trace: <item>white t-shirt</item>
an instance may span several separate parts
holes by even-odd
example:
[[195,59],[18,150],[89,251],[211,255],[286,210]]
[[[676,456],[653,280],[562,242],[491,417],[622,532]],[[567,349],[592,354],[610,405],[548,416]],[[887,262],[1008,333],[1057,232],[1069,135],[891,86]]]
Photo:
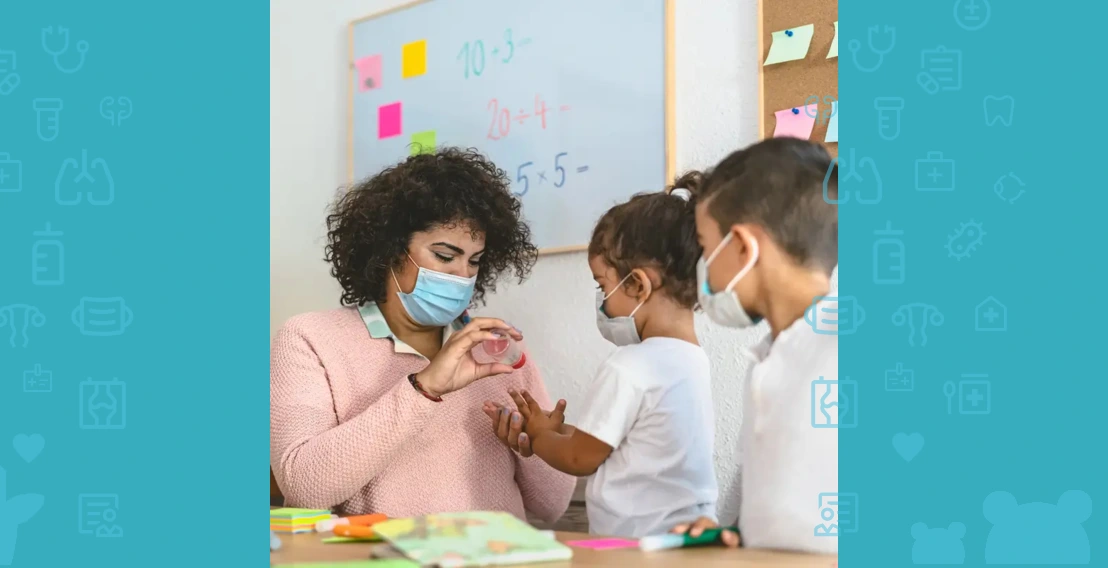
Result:
[[681,340],[670,338],[648,338],[639,344],[621,347],[602,365],[591,387],[582,416],[576,427],[611,446],[614,450],[587,483],[586,501],[591,533],[614,536],[637,537],[668,532],[674,525],[704,516],[715,519],[718,491],[713,461],[715,424],[711,396],[709,359],[702,348]]
[[[833,422],[845,426],[858,418],[852,392],[838,385],[812,382],[839,380],[837,341],[833,324],[817,320],[818,333],[802,318],[785,330],[773,341],[768,337],[749,354],[755,363],[746,382],[740,440],[740,457],[742,465],[742,497],[739,520],[743,546],[795,550],[816,553],[837,553],[837,536],[816,536],[817,529],[828,532],[831,524],[842,523],[841,530],[850,530],[855,513],[849,503],[838,502],[839,514],[826,522],[820,515],[838,490],[838,429],[826,425]],[[820,302],[819,310],[835,308],[834,302]]]

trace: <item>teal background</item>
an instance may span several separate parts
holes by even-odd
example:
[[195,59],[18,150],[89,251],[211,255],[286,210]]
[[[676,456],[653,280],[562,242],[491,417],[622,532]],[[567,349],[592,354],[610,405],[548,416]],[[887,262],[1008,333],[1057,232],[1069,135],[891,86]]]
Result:
[[[6,2],[0,7],[0,50],[16,50],[21,86],[0,100],[0,150],[23,162],[23,192],[0,194],[0,307],[21,302],[38,307],[47,318],[44,328],[30,328],[28,348],[9,346],[9,328],[0,329],[0,463],[8,472],[8,496],[36,492],[46,497],[42,510],[19,528],[13,566],[187,566],[218,557],[220,566],[265,564],[268,445],[268,3],[260,1],[220,2],[201,0],[187,3],[46,1]],[[60,206],[54,200],[54,179],[63,160],[86,150],[108,162],[116,185],[115,202],[107,206]],[[125,430],[78,429],[78,382],[89,377],[102,380],[117,377],[128,385]],[[133,324],[119,337],[84,337],[69,318],[82,296],[122,296],[134,314]],[[64,233],[65,283],[54,287],[32,286],[30,263],[33,234],[47,222]],[[118,493],[122,539],[97,538],[77,533],[77,495],[83,493]],[[71,47],[62,64],[74,65],[78,39],[90,43],[85,66],[72,75],[59,72],[40,44],[40,29],[51,25],[71,28]],[[38,140],[32,98],[62,97],[61,133],[53,143]],[[117,127],[99,115],[99,103],[104,96],[130,97],[133,113]],[[37,363],[54,374],[52,393],[23,393],[22,374]],[[12,438],[19,433],[43,435],[46,448],[29,464],[15,454]]]
[[[992,1],[991,20],[979,31],[965,31],[954,22],[953,1],[905,2],[846,0],[840,2],[840,64],[841,155],[853,147],[876,162],[885,187],[879,205],[840,204],[840,293],[856,296],[868,315],[857,334],[841,337],[840,374],[859,381],[862,419],[859,428],[840,431],[840,492],[859,492],[859,532],[839,538],[842,566],[902,566],[912,564],[913,523],[943,528],[956,521],[965,524],[965,565],[983,565],[990,524],[983,515],[982,502],[990,492],[1010,491],[1020,504],[1037,501],[1054,504],[1065,490],[1082,490],[1092,498],[1092,515],[1083,525],[1091,542],[1091,565],[1104,565],[1106,467],[1102,440],[1106,382],[1102,379],[1104,270],[1101,251],[1107,194],[1103,189],[1105,119],[1096,102],[1102,91],[1102,34],[1096,25],[1104,20],[1108,6],[1090,2],[1033,3]],[[921,51],[939,45],[963,50],[963,89],[929,95],[916,83]],[[907,280],[898,286],[873,283],[872,246],[887,221],[905,232]],[[946,413],[945,380],[958,381],[961,373],[988,373],[992,382],[992,413],[975,416]],[[941,327],[928,327],[928,346],[909,347],[907,329],[890,323],[895,308],[911,302],[934,304],[946,318]],[[955,191],[948,193],[916,192],[913,162],[937,150],[956,162]],[[853,62],[848,42],[860,39],[862,65],[875,62],[865,43],[868,25],[895,26],[897,42],[876,73],[862,73]],[[945,239],[970,218],[981,223],[986,234],[971,258],[948,258]],[[901,136],[890,142],[878,136],[875,97],[904,97]],[[1008,307],[1008,332],[983,333],[974,330],[974,306],[993,295]],[[986,126],[983,105],[985,95],[1012,95],[1016,102],[1013,126]],[[899,362],[916,374],[914,392],[885,392],[883,376]],[[995,181],[1011,171],[1024,181],[1027,193],[1012,205],[992,193]],[[922,434],[926,443],[912,461],[904,461],[892,447],[897,432]],[[1027,540],[1031,547],[1051,547],[1057,542],[1040,532]]]

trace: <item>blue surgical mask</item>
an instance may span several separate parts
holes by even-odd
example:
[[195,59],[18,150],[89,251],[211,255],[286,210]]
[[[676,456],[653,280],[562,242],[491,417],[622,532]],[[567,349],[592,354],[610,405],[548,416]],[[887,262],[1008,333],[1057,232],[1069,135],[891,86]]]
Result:
[[[460,316],[470,305],[475,287],[476,277],[465,278],[419,267],[417,263],[418,271],[416,284],[411,293],[403,293],[393,271],[393,278],[397,285],[400,302],[414,322],[430,327],[440,327],[448,325]],[[409,259],[415,265],[414,261],[409,255]]]
[[732,328],[747,328],[760,322],[762,317],[747,313],[740,301],[735,287],[742,278],[753,268],[759,257],[757,241],[751,241],[752,254],[749,261],[733,278],[723,290],[714,293],[710,288],[708,280],[708,270],[711,264],[733,238],[733,233],[729,232],[707,259],[699,259],[697,267],[698,291],[698,299],[701,307],[716,324]]

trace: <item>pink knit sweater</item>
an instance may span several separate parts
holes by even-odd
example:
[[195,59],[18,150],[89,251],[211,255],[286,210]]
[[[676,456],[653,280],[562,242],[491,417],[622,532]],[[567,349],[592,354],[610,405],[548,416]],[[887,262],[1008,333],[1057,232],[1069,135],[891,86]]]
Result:
[[525,510],[548,523],[559,519],[566,509],[576,480],[551,468],[537,457],[521,458],[497,439],[481,406],[486,399],[509,405],[508,389],[528,389],[545,408],[553,407],[533,362],[511,375],[486,378],[445,396],[440,404],[427,399],[413,389],[406,376],[427,367],[428,361],[421,356],[395,352],[392,339],[373,339],[355,308],[301,314],[287,321],[273,342],[271,362],[271,466],[289,507],[333,508],[340,514],[382,513],[395,517],[468,510],[507,511],[525,520]]

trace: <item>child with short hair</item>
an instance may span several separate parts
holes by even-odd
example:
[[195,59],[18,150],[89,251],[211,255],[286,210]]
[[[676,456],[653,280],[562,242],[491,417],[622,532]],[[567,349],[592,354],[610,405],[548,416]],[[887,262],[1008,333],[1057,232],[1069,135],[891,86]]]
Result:
[[[786,549],[823,553],[837,553],[837,538],[828,538],[817,506],[820,494],[838,491],[837,429],[812,427],[810,415],[812,381],[838,379],[837,326],[817,319],[818,331],[805,323],[805,311],[835,310],[834,299],[826,299],[837,262],[837,207],[829,202],[837,200],[837,168],[823,145],[793,138],[773,138],[730,154],[709,174],[696,214],[697,233],[706,257],[698,268],[702,308],[718,324],[734,328],[748,328],[764,320],[769,324],[770,335],[752,350],[754,362],[745,384],[740,442],[742,490],[738,534],[725,532],[725,544]],[[842,411],[855,405],[830,390],[818,403]],[[716,525],[715,519],[702,519],[692,525],[691,536]],[[687,524],[676,527],[676,533],[691,529]]]
[[715,519],[718,493],[713,461],[715,424],[711,397],[709,361],[695,334],[693,312],[697,302],[696,267],[701,251],[696,239],[694,210],[701,174],[693,172],[680,178],[668,192],[638,195],[608,211],[597,223],[589,247],[589,264],[597,284],[597,324],[602,336],[619,347],[599,368],[576,426],[564,425],[561,406],[546,414],[528,393],[511,393],[526,421],[524,430],[534,454],[556,469],[577,476],[592,476],[587,486],[586,502],[591,534],[637,537],[666,532],[675,524],[703,517]]

